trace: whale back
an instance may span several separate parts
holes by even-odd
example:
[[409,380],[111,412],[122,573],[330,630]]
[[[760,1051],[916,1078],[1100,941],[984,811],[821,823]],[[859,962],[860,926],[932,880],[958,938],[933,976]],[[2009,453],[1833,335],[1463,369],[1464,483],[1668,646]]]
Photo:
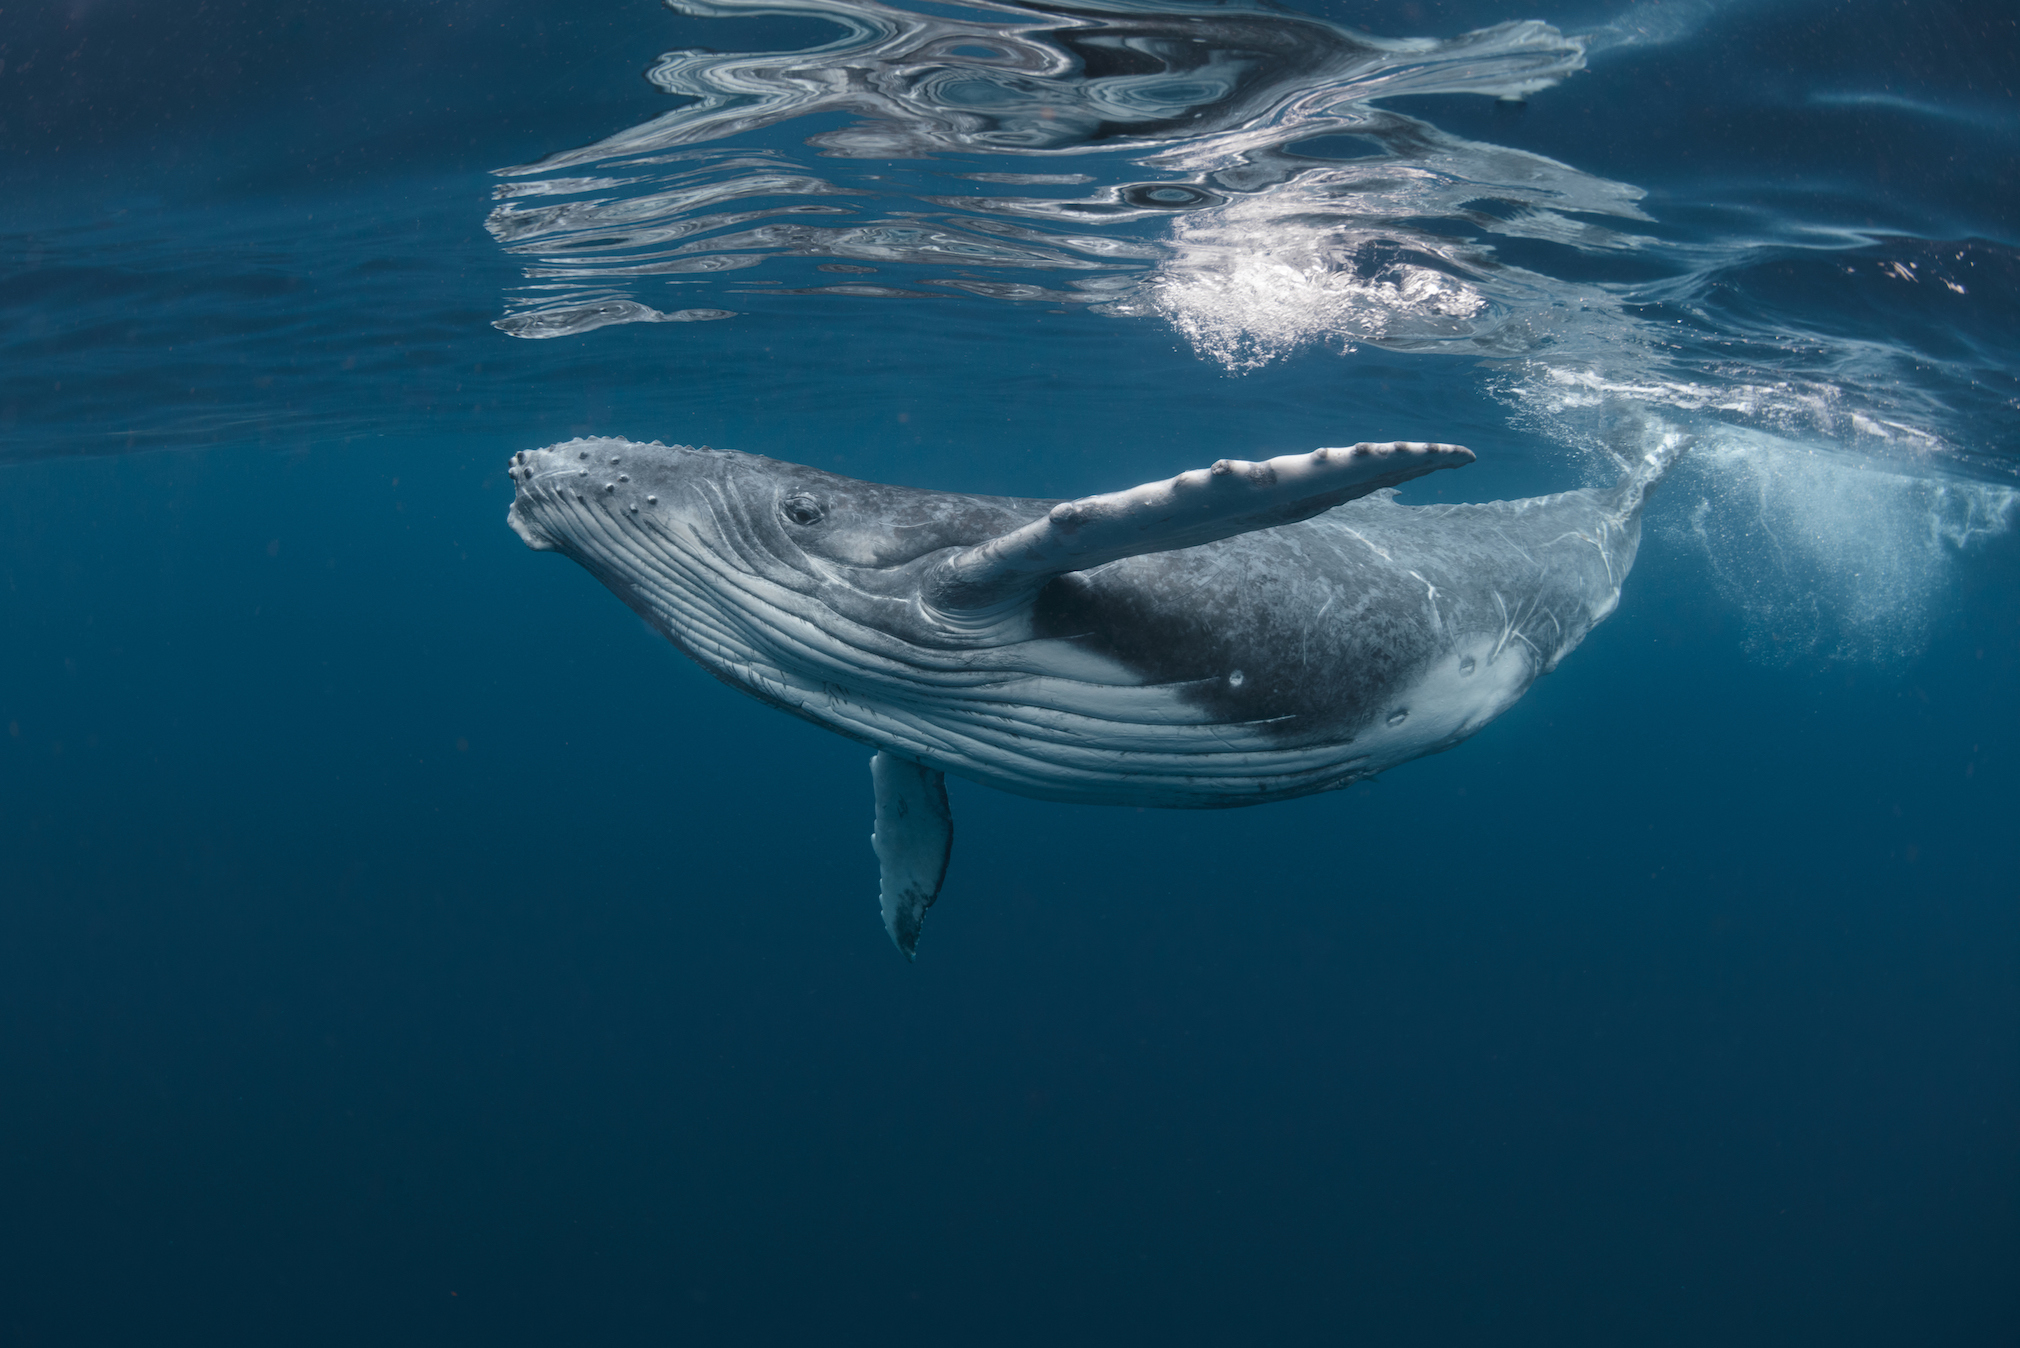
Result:
[[1344,739],[1411,713],[1414,693],[1443,665],[1483,687],[1494,681],[1486,717],[1465,719],[1467,734],[1549,670],[1613,609],[1639,543],[1639,501],[1614,487],[1479,505],[1402,506],[1388,493],[1347,503],[1313,519],[1157,557],[1132,558],[1054,580],[1040,593],[1034,609],[1034,631],[1115,660],[1147,684],[1172,687],[1212,721],[1265,727],[1286,746]]

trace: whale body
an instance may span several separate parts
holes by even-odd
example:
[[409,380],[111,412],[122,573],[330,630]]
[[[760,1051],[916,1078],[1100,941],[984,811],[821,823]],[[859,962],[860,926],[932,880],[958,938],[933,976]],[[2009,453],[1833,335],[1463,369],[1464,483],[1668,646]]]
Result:
[[1408,442],[1330,448],[1256,463],[1232,460],[1124,491],[1064,502],[949,493],[867,482],[752,454],[597,437],[513,455],[510,525],[530,546],[571,556],[710,674],[768,703],[871,746],[884,919],[908,958],[943,879],[952,839],[943,773],[1048,801],[1189,808],[1238,807],[1345,787],[1410,759],[1452,747],[1502,713],[1614,609],[1637,550],[1643,501],[1667,459],[1652,452],[1616,486],[1485,504],[1402,506],[1392,489],[1414,477],[1473,461],[1463,446]]

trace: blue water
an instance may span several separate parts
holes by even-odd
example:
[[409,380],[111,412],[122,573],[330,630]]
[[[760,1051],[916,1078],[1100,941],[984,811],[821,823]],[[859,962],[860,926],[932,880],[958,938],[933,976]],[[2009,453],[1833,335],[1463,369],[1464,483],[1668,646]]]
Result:
[[[0,1341],[25,1344],[1999,1344],[2020,1320],[2020,888],[2014,880],[2020,685],[2020,30],[2002,7],[1868,3],[1012,7],[480,3],[183,11],[110,3],[0,14],[0,1080]],[[1695,446],[1655,499],[1619,612],[1472,742],[1340,793],[1249,810],[1173,813],[1045,805],[952,781],[957,852],[915,965],[895,954],[878,921],[866,751],[739,696],[687,663],[578,566],[527,550],[504,525],[510,453],[584,433],[716,444],[884,481],[1037,497],[1112,490],[1213,461],[1399,437],[1465,442],[1480,461],[1407,488],[1404,500],[1504,499],[1609,479],[1623,444],[1668,427]]]

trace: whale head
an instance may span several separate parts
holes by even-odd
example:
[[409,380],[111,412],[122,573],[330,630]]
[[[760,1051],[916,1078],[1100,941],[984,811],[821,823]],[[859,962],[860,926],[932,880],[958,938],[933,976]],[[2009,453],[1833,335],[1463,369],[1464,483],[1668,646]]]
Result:
[[903,640],[929,639],[933,624],[915,602],[920,582],[939,562],[1042,517],[1052,502],[971,496],[861,481],[811,467],[737,452],[597,437],[514,454],[509,471],[517,489],[507,522],[532,549],[560,551],[582,565],[686,652],[722,673],[725,660],[740,673],[776,663],[765,648],[803,648],[816,628],[858,645],[876,635]]

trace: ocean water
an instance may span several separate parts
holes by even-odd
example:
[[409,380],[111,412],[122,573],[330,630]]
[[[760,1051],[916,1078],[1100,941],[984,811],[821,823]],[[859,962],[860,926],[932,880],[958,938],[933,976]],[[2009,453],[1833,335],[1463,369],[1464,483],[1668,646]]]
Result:
[[[0,1342],[38,1344],[2001,1344],[2020,1322],[2020,713],[2020,25],[1999,5],[1843,3],[896,4],[834,0],[159,7],[103,0],[0,12],[0,1142]],[[1242,811],[1150,811],[1041,804],[952,780],[957,850],[913,965],[878,921],[866,750],[740,696],[689,664],[576,565],[527,550],[505,525],[508,455],[579,434],[718,445],[906,485],[1051,498],[1116,489],[1213,462],[1394,437],[1467,443],[1479,462],[1404,488],[1404,501],[1509,499],[1605,481],[1652,434],[1691,445],[1655,498],[1619,611],[1502,718],[1464,745],[1344,791]]]

